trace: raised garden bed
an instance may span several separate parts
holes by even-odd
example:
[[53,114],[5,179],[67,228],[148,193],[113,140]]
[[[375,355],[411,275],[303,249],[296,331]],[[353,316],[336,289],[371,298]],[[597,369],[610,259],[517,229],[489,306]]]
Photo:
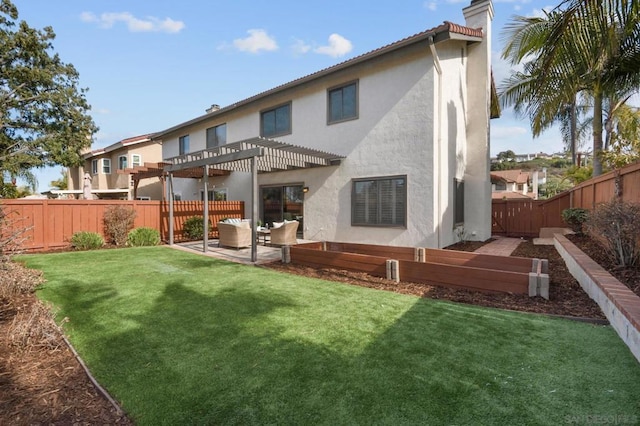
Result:
[[541,295],[548,299],[549,280],[544,260],[524,258],[496,256],[446,250],[332,242],[315,242],[289,247],[289,257],[285,256],[285,262],[317,268],[333,268],[356,272],[363,272],[374,276],[401,281],[441,285],[452,288],[478,291],[516,294]]

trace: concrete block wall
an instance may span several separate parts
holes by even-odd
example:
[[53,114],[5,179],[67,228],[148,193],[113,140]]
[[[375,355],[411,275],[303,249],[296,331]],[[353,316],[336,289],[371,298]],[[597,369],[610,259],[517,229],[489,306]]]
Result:
[[633,292],[585,254],[563,235],[557,234],[553,237],[555,247],[564,260],[570,273],[574,276],[584,290],[600,307],[614,329],[631,351],[638,361],[640,361],[640,297]]

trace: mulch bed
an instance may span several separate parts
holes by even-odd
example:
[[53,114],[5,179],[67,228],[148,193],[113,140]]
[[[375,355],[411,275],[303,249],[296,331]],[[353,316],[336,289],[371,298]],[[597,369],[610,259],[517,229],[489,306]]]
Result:
[[[35,424],[108,424],[129,425],[134,424],[124,415],[118,414],[115,408],[96,390],[59,334],[51,333],[46,345],[31,344],[24,347],[17,347],[11,336],[14,332],[18,316],[40,303],[31,291],[13,295],[0,294],[0,424],[30,425]],[[513,254],[514,256],[544,258],[549,260],[550,272],[550,300],[510,294],[489,294],[450,289],[438,286],[412,283],[399,283],[361,273],[353,273],[341,270],[320,270],[288,264],[274,263],[263,266],[276,270],[355,285],[431,298],[512,310],[602,320],[604,316],[597,305],[583,291],[567,270],[561,258],[553,246],[534,246],[531,241],[523,241]],[[597,243],[586,237],[570,236],[571,240],[586,253],[640,295],[640,269],[617,270],[604,255],[604,251]],[[35,288],[40,279],[40,273],[21,267],[19,280],[28,281],[33,279]],[[487,242],[465,242],[449,248],[458,250],[473,251]],[[0,286],[6,285],[11,278],[3,270],[0,274]]]

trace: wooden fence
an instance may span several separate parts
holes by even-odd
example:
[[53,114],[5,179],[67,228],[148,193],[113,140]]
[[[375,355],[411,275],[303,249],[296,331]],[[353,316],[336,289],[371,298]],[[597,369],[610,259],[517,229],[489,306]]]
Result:
[[520,294],[539,295],[548,298],[549,280],[548,273],[541,268],[542,262],[536,259],[496,256],[447,250],[329,242],[312,242],[288,247],[290,263],[319,268],[333,268],[365,273],[376,276],[399,281],[441,285],[446,287],[486,292],[498,292]]
[[520,237],[538,237],[541,227],[567,227],[560,216],[563,210],[569,208],[582,208],[590,210],[600,203],[611,201],[618,193],[622,201],[640,203],[640,162],[623,167],[617,171],[610,172],[584,182],[571,189],[546,200],[492,200],[492,234]]
[[[150,227],[158,230],[163,240],[168,241],[169,225],[169,203],[164,201],[79,200],[28,200],[18,199],[0,201],[12,228],[3,230],[7,233],[19,228],[26,228],[25,241],[21,249],[29,251],[53,250],[69,246],[71,237],[75,232],[84,231],[95,232],[104,236],[104,211],[111,206],[123,206],[132,208],[136,213],[134,227]],[[183,230],[184,221],[190,217],[203,215],[203,201],[175,201],[174,206],[174,237],[176,241],[186,240]],[[209,215],[213,228],[211,233],[212,237],[218,236],[215,226],[220,219],[227,217],[244,217],[244,201],[210,201],[209,206]]]

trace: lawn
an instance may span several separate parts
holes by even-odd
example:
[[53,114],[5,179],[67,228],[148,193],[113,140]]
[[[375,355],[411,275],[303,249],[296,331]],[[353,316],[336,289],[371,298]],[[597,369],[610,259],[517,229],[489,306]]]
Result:
[[47,282],[38,292],[39,297],[52,302],[59,310],[59,318],[69,317],[64,330],[95,376],[121,404],[133,420],[140,425],[173,424],[529,424],[587,423],[599,419],[640,420],[640,366],[610,327],[443,302],[285,274],[261,268],[231,263],[161,247],[21,256],[27,266],[44,271]]

